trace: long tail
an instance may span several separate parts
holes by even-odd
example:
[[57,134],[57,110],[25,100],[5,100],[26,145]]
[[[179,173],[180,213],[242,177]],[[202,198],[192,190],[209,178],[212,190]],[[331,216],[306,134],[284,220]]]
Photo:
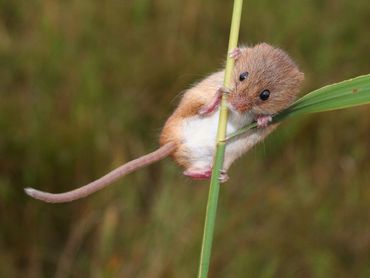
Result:
[[57,193],[55,194],[41,191],[31,188],[25,188],[25,193],[34,198],[41,200],[45,202],[56,203],[70,202],[79,199],[83,198],[109,185],[121,177],[126,175],[138,169],[153,163],[162,159],[166,157],[172,153],[175,149],[175,143],[170,142],[164,145],[158,149],[152,152],[141,157],[131,161],[119,167],[100,178],[88,184],[74,190],[63,193]]

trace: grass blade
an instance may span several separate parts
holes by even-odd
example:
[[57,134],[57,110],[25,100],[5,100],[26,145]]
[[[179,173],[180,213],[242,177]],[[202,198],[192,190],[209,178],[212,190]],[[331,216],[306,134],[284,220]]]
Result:
[[[288,108],[273,117],[273,122],[279,122],[289,117],[305,114],[343,109],[361,105],[370,104],[370,74],[368,74],[337,83],[325,86],[305,95],[294,103]],[[256,127],[255,122],[229,135],[226,140],[230,140],[242,134],[251,129]]]
[[[227,103],[227,96],[225,93],[222,97],[218,126],[216,148],[216,153],[212,173],[207,205],[206,213],[203,236],[200,260],[198,274],[198,278],[206,278],[208,275],[211,253],[215,223],[217,210],[220,181],[219,183],[220,171],[223,166],[225,147],[225,140],[228,114]],[[240,23],[243,0],[234,0],[234,4],[233,9],[228,49],[228,54],[237,47]],[[224,88],[230,88],[231,78],[234,65],[234,61],[227,53],[227,57],[224,80]]]

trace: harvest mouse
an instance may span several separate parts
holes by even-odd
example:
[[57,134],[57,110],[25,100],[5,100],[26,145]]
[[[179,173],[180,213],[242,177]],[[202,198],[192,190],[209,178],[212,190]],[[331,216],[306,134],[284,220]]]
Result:
[[301,73],[297,66],[284,51],[265,43],[261,43],[252,47],[243,47],[235,49],[230,55],[235,59],[235,64],[232,77],[232,88],[227,89],[223,88],[224,69],[210,75],[186,91],[174,112],[167,120],[160,136],[160,148],[153,152],[126,163],[99,179],[77,189],[68,192],[55,194],[39,191],[32,188],[26,188],[25,192],[32,197],[47,202],[58,203],[71,201],[82,198],[105,187],[126,174],[171,155],[177,164],[184,168],[184,175],[196,179],[210,179],[215,149],[215,144],[219,113],[219,106],[222,95],[226,90],[229,113],[227,128],[227,135],[255,121],[257,122],[257,128],[250,130],[236,139],[227,143],[223,168],[220,179],[224,182],[228,179],[227,171],[235,160],[263,139],[276,128],[277,124],[269,124],[273,115],[290,106],[296,98],[305,74]]

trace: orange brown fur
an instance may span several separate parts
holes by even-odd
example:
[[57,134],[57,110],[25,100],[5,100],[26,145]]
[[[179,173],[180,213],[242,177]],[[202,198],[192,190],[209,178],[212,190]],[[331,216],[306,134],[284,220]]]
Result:
[[[240,59],[236,62],[234,70],[234,82],[236,85],[229,98],[229,102],[234,106],[239,108],[240,112],[246,111],[252,109],[253,112],[260,114],[274,114],[284,109],[292,103],[296,98],[302,82],[304,78],[304,74],[300,71],[292,59],[282,50],[271,46],[265,43],[261,43],[251,48],[241,48],[241,52]],[[259,94],[266,88],[272,93],[268,101],[263,101],[259,99]],[[242,82],[238,81],[239,74],[245,71],[249,73],[248,78]]]
[[[161,147],[153,152],[126,163],[97,180],[77,189],[68,192],[57,194],[39,191],[31,188],[25,189],[26,193],[34,198],[49,202],[67,202],[84,197],[107,186],[119,178],[140,168],[160,160],[171,155],[178,164],[185,168],[184,174],[193,178],[209,178],[214,157],[218,119],[215,113],[218,109],[219,90],[223,83],[224,71],[219,71],[209,76],[185,92],[180,104],[164,125],[160,138]],[[263,43],[251,48],[242,48],[234,53],[240,56],[236,61],[233,76],[233,84],[228,101],[230,114],[227,125],[231,133],[249,124],[255,120],[270,119],[272,115],[288,107],[296,98],[303,76],[294,63],[284,51]],[[227,144],[223,169],[220,179],[225,182],[228,178],[226,171],[235,160],[263,139],[276,128],[277,123],[266,127],[260,121],[259,128],[249,131]],[[260,93],[269,90],[267,98]],[[246,72],[250,73],[247,77],[239,75]]]
[[[248,111],[258,114],[265,114],[272,115],[282,110],[291,104],[295,100],[304,76],[298,69],[296,65],[284,51],[273,47],[265,43],[261,43],[251,48],[241,48],[241,54],[235,65],[233,75],[233,82],[234,86],[228,99],[228,102],[241,113]],[[185,92],[177,108],[169,118],[165,124],[160,137],[160,144],[163,145],[169,142],[174,142],[176,145],[176,149],[172,155],[175,161],[181,166],[186,168],[190,167],[188,150],[183,146],[181,130],[184,119],[197,115],[199,110],[204,106],[211,102],[218,89],[222,86],[223,82],[224,71],[219,71],[207,77]],[[263,139],[278,126],[272,125],[257,131]],[[271,96],[269,101],[260,101],[259,95],[263,89],[271,90]],[[248,79],[240,83],[239,74],[247,70],[249,74]]]
[[182,147],[182,142],[183,138],[180,134],[183,120],[190,117],[197,115],[199,110],[205,105],[207,105],[214,97],[217,91],[222,85],[224,73],[222,70],[209,76],[195,85],[195,86],[187,90],[184,94],[178,106],[173,113],[168,119],[165,124],[160,137],[160,145],[163,145],[169,142],[175,142],[177,147],[173,154],[170,154],[179,165],[186,168],[190,166],[187,157],[188,157],[186,148]]

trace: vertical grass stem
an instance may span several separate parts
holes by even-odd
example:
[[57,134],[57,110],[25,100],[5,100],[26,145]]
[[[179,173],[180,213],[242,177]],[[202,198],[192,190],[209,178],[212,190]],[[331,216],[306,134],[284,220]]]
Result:
[[[224,160],[226,131],[228,115],[227,104],[227,95],[223,94],[221,102],[216,143],[216,151],[211,180],[208,198],[206,213],[203,236],[198,275],[199,278],[206,278],[208,275],[211,253],[214,230],[216,217],[220,183],[219,179]],[[231,82],[231,78],[234,66],[234,60],[228,54],[237,47],[241,15],[243,0],[234,0],[234,3],[232,17],[229,40],[224,80],[224,88],[230,88]]]

